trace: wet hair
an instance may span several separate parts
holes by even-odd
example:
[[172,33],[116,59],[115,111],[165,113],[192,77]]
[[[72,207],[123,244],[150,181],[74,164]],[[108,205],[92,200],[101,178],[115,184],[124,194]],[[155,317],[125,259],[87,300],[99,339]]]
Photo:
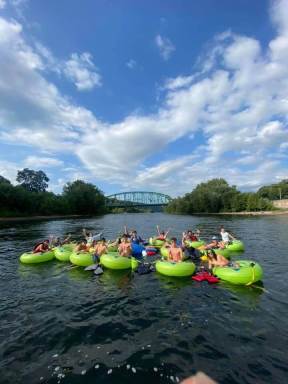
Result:
[[105,241],[107,240],[103,237],[99,240],[101,241]]
[[217,259],[217,255],[213,249],[210,249],[209,251],[208,249],[206,253],[207,257],[211,259],[212,257],[215,261]]
[[190,229],[186,231],[188,232],[186,233],[192,233],[194,232]]
[[172,237],[171,240],[172,242],[176,242],[177,241],[176,237]]
[[122,237],[123,238],[128,239],[128,235],[127,234],[123,234]]
[[46,239],[42,242],[45,243],[49,243],[49,239]]

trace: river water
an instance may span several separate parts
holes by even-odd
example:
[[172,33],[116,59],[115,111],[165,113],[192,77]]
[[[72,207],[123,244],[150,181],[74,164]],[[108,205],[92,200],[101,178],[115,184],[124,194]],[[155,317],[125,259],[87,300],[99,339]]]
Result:
[[[287,292],[288,270],[288,217],[261,217],[177,216],[154,213],[150,214],[133,214],[107,215],[99,218],[0,223],[0,353],[1,383],[150,383],[174,383],[199,370],[205,372],[221,383],[240,383],[286,383],[288,378],[288,300]],[[241,257],[258,261],[264,269],[264,288],[238,287],[223,283],[212,285],[194,282],[190,278],[178,279],[161,276],[156,273],[140,276],[129,271],[105,271],[103,275],[96,276],[79,268],[69,269],[69,265],[55,261],[33,266],[21,265],[18,260],[19,255],[30,248],[40,239],[46,238],[51,234],[63,235],[70,233],[79,238],[82,228],[92,229],[96,232],[103,230],[106,238],[112,238],[122,231],[125,224],[130,228],[136,228],[144,238],[154,234],[156,224],[165,229],[170,227],[173,235],[180,237],[183,230],[190,228],[201,228],[204,238],[208,239],[217,232],[221,224],[244,240],[247,250]]]

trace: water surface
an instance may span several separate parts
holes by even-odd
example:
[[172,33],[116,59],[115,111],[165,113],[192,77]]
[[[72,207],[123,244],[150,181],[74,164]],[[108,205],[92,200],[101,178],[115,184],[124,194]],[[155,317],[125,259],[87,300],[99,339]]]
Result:
[[[156,213],[111,215],[90,219],[75,219],[34,222],[10,222],[0,223],[0,353],[1,383],[148,383],[174,383],[200,369],[222,383],[283,383],[287,381],[288,309],[287,289],[288,273],[288,217],[202,217],[176,216]],[[68,264],[54,261],[40,265],[20,265],[18,259],[20,254],[32,247],[35,242],[52,234],[63,236],[68,233],[79,238],[83,227],[104,232],[106,238],[112,238],[122,231],[124,223],[130,228],[136,228],[144,238],[154,233],[156,224],[165,229],[170,227],[173,235],[180,237],[183,230],[197,227],[202,229],[204,238],[208,239],[216,233],[221,223],[244,240],[247,250],[241,257],[258,261],[264,269],[264,289],[248,287],[238,287],[223,283],[210,285],[185,279],[166,278],[155,273],[139,276],[128,271],[107,271],[98,277],[79,268],[70,269]]]

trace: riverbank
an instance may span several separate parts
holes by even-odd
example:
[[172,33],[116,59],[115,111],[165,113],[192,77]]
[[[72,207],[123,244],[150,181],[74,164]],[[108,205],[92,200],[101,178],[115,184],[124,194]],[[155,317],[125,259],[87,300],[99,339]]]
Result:
[[249,212],[245,211],[239,212],[229,212],[209,213],[196,213],[192,215],[223,215],[228,216],[226,215],[235,216],[271,216],[288,215],[288,210],[276,210],[274,211],[253,211]]
[[6,217],[0,217],[0,222],[5,221],[28,221],[47,220],[64,219],[83,218],[89,218],[93,216],[89,215],[48,215],[50,216],[44,215],[40,215],[38,216],[34,216]]

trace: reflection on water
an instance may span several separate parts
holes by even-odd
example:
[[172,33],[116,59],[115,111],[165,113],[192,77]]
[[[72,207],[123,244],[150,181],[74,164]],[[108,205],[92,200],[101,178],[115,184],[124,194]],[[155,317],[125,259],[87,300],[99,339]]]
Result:
[[[136,383],[174,383],[198,370],[203,370],[222,383],[283,383],[288,374],[286,352],[288,338],[286,281],[288,276],[288,260],[286,254],[288,243],[288,217],[253,218],[172,216],[161,214],[127,214],[123,215],[108,215],[95,219],[46,221],[38,222],[0,223],[0,286],[1,290],[0,313],[0,354],[1,383]],[[80,238],[83,227],[99,232],[104,231],[105,238],[114,238],[126,225],[137,229],[141,236],[148,237],[155,232],[157,224],[162,228],[172,227],[172,234],[179,238],[184,229],[201,227],[204,239],[208,240],[216,233],[221,223],[244,240],[246,247],[246,254],[235,255],[234,259],[242,258],[257,260],[265,270],[264,286],[240,287],[225,283],[213,284],[199,283],[187,278],[169,278],[155,273],[140,275],[131,271],[106,271],[98,277],[82,268],[54,261],[38,265],[22,265],[17,261],[20,254],[30,249],[39,238],[46,238],[52,233],[62,236],[71,232],[75,238]]]

